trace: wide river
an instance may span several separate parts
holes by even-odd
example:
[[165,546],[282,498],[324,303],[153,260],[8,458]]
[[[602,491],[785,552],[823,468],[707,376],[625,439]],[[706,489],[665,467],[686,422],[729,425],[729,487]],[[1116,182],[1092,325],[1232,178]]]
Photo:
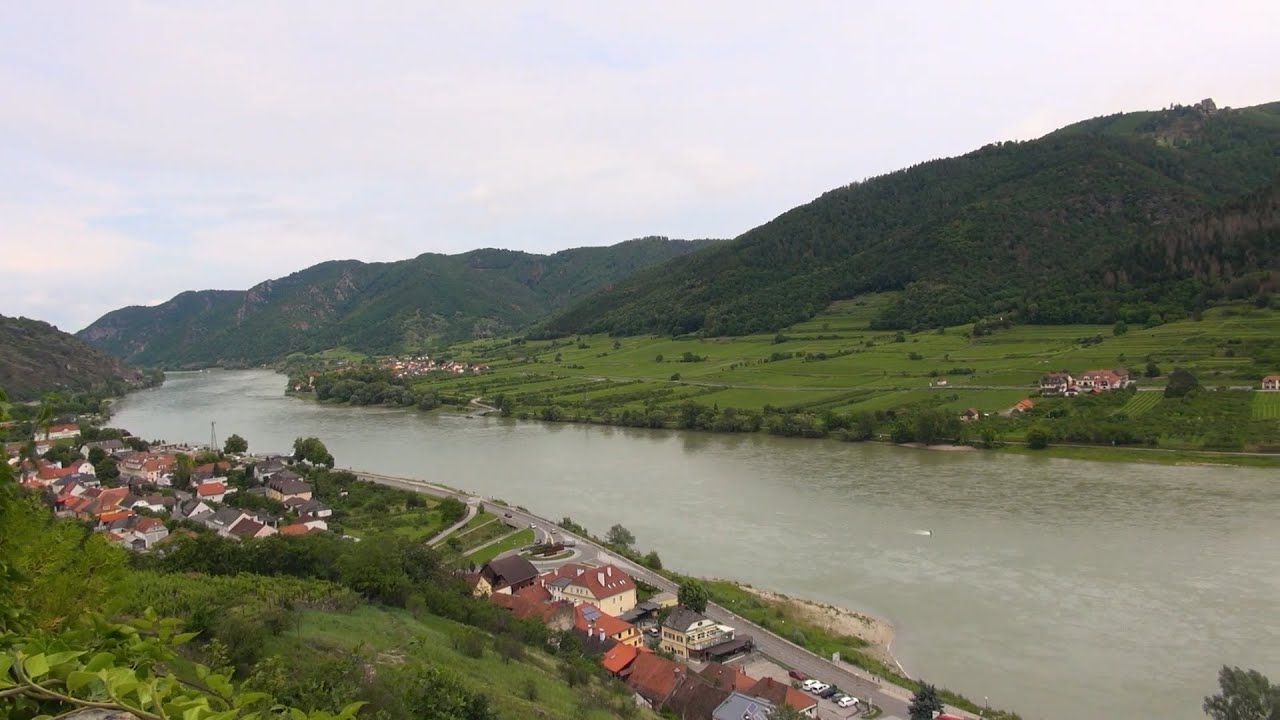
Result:
[[1117,718],[1202,718],[1201,698],[1216,690],[1216,673],[1223,663],[1255,668],[1280,680],[1280,471],[1099,463],[997,454],[928,452],[880,445],[525,422],[364,408],[328,407],[284,397],[285,377],[268,371],[172,373],[162,387],[130,395],[119,403],[112,423],[148,438],[206,443],[214,420],[220,440],[235,431],[248,440],[251,450],[288,452],[296,436],[316,436],[324,440],[340,465],[440,482],[524,506],[548,518],[571,517],[599,534],[619,521],[635,534],[642,549],[657,549],[667,565],[693,574],[729,578],[887,617],[900,629],[893,651],[912,674],[1034,719]]

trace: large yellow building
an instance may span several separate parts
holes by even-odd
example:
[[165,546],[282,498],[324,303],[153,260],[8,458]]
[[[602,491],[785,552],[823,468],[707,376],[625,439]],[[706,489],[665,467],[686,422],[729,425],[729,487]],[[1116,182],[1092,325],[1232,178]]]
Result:
[[633,609],[637,603],[635,583],[631,577],[612,564],[594,567],[576,563],[569,563],[556,570],[543,574],[539,579],[539,583],[546,587],[553,599],[593,605],[606,614],[617,617]]

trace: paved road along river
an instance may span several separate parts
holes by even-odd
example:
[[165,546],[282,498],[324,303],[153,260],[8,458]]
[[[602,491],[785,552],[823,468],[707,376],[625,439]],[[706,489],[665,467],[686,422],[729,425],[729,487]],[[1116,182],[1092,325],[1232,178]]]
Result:
[[201,442],[215,420],[219,434],[240,433],[257,451],[287,450],[296,436],[322,437],[342,465],[433,481],[510,501],[552,519],[567,515],[598,533],[621,521],[637,536],[640,548],[658,550],[667,565],[691,574],[721,576],[887,617],[900,628],[894,651],[911,673],[1036,719],[1137,717],[1202,718],[1200,700],[1214,689],[1217,670],[1223,662],[1254,668],[1280,678],[1280,478],[1275,470],[1109,464],[983,453],[940,453],[861,444],[625,429],[434,415],[387,409],[328,407],[284,397],[284,377],[267,371],[173,373],[162,387],[131,395],[119,403],[114,423],[148,437]]

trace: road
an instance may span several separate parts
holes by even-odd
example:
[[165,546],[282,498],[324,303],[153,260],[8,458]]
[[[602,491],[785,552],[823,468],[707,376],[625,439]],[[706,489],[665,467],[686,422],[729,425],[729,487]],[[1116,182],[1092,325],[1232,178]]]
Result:
[[[732,626],[739,632],[752,635],[757,650],[783,665],[837,686],[856,697],[868,699],[883,709],[885,714],[908,718],[908,703],[911,693],[904,689],[872,680],[864,671],[820,657],[718,605],[708,604],[705,615],[716,622]],[[499,504],[494,500],[416,480],[350,470],[362,480],[440,497],[456,497],[475,507],[484,502],[508,524],[514,527],[534,527],[536,539],[548,540],[554,535],[576,538],[578,554],[573,560],[583,562],[612,563],[638,579],[661,590],[678,594],[679,586],[665,577],[612,553],[589,539],[564,530],[550,521],[523,510]],[[949,713],[966,718],[977,718],[973,714],[948,706]]]

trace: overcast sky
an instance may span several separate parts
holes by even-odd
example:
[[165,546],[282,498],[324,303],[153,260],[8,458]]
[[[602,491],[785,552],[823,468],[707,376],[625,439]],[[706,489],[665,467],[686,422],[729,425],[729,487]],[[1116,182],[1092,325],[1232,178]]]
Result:
[[185,289],[242,288],[329,259],[387,260],[490,246],[544,252],[643,236],[732,237],[834,187],[997,140],[1028,139],[1082,118],[1212,97],[1221,105],[1244,106],[1280,99],[1280,2],[1025,2],[637,3],[240,2],[0,1],[0,314],[36,316],[73,332],[117,306],[158,303]]

